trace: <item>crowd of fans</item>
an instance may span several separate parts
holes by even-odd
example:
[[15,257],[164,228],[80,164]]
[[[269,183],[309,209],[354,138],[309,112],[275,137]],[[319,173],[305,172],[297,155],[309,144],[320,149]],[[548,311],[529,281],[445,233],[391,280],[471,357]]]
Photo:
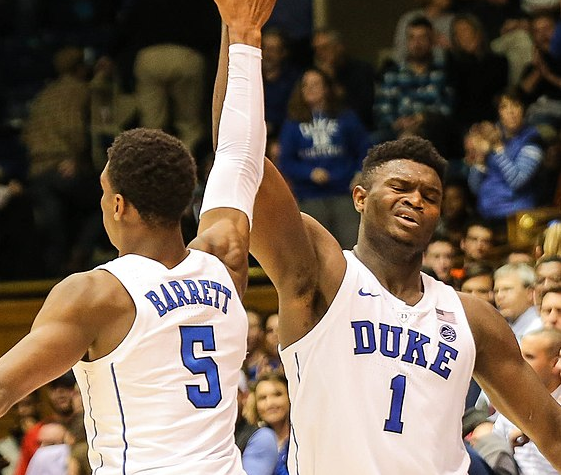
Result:
[[[507,240],[507,219],[517,212],[561,204],[561,25],[559,0],[427,0],[421,7],[404,13],[396,25],[393,52],[375,65],[352,57],[340,32],[330,29],[312,30],[311,2],[287,2],[286,11],[277,11],[263,37],[263,69],[268,140],[267,153],[288,180],[301,208],[327,227],[345,249],[355,244],[358,222],[349,193],[368,146],[407,135],[419,135],[431,140],[449,163],[440,224],[422,259],[426,272],[497,307],[519,341],[523,355],[557,399],[561,379],[561,223],[552,221],[531,247],[515,248]],[[212,157],[210,138],[210,103],[220,24],[212,2],[150,1],[134,0],[127,2],[49,2],[49,6],[1,5],[16,21],[4,27],[2,55],[9,60],[9,51],[19,51],[19,82],[1,76],[0,181],[0,280],[58,277],[95,265],[98,255],[115,252],[105,238],[98,204],[100,193],[97,177],[104,164],[96,160],[96,147],[106,147],[118,131],[136,126],[159,127],[177,135],[190,147],[199,164],[200,192]],[[248,356],[239,385],[239,416],[235,434],[249,475],[285,474],[289,423],[288,390],[278,353],[277,314],[266,317],[249,308]],[[474,381],[465,404],[464,433],[474,465],[471,473],[551,473],[542,455],[496,412]],[[42,426],[33,395],[18,404],[18,424],[10,437],[0,442],[0,451],[12,469],[21,465],[13,455],[26,452],[25,440]],[[198,198],[185,215],[185,242],[195,234]],[[72,418],[63,416],[60,442],[68,459]],[[121,97],[130,97],[128,110],[119,109]],[[33,74],[25,60],[34,61]]]

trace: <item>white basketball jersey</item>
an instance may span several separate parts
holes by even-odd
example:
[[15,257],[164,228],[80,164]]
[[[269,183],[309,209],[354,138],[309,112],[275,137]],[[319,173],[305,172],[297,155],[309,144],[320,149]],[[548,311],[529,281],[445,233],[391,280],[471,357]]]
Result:
[[347,267],[342,284],[325,316],[306,336],[280,352],[289,383],[292,428],[289,455],[289,470],[292,475],[435,475],[466,474],[470,463],[461,436],[461,421],[467,392],[475,361],[475,344],[461,303],[454,289],[423,274],[424,293],[422,299],[412,308],[385,290],[368,268],[349,251],[344,251]]
[[89,447],[89,461],[95,475],[137,474],[178,475],[243,475],[240,453],[234,442],[234,430],[237,413],[237,389],[239,373],[246,351],[247,317],[232,280],[223,263],[215,256],[192,249],[186,259],[170,270],[158,262],[138,255],[126,255],[99,267],[108,271],[118,278],[133,300],[136,308],[135,320],[130,331],[118,347],[109,354],[93,362],[78,362],[73,368],[82,394]]

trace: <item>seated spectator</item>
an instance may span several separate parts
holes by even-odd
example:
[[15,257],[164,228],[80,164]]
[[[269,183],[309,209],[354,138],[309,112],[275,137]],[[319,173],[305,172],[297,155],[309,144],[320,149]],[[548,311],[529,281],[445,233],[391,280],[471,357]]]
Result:
[[355,112],[366,129],[372,130],[373,126],[372,108],[374,101],[374,92],[375,72],[373,67],[370,63],[351,57],[347,50],[340,33],[335,30],[326,29],[315,31],[312,42],[314,53],[314,65],[332,78],[336,86],[340,89],[345,105]]
[[547,228],[544,230],[543,253],[544,256],[561,256],[561,221],[555,221],[548,224]]
[[476,196],[478,213],[491,223],[499,238],[506,234],[506,218],[520,210],[536,207],[537,193],[534,183],[543,155],[539,134],[535,127],[526,125],[524,121],[524,106],[519,96],[513,93],[505,93],[500,96],[498,105],[499,121],[497,125],[485,122],[472,126],[466,137],[466,163],[470,166],[468,181],[471,190]]
[[290,413],[290,403],[288,395],[288,384],[284,374],[277,372],[268,372],[261,375],[258,380],[255,387],[255,403],[254,412],[258,421],[273,429],[276,435],[278,455],[276,468],[273,475],[288,475],[287,462],[290,427],[289,417]]
[[247,355],[244,364],[244,370],[250,381],[255,381],[265,358],[265,353],[263,348],[265,333],[263,317],[256,310],[246,309],[248,320],[247,351]]
[[494,306],[494,290],[493,267],[480,263],[472,263],[465,268],[465,273],[462,281],[460,285],[460,289],[462,292],[469,293],[482,299]]
[[15,415],[15,422],[13,426],[9,428],[9,433],[4,437],[0,439],[0,452],[5,459],[8,465],[0,471],[3,475],[13,475],[20,456],[20,450],[23,439],[27,432],[37,424],[41,418],[39,409],[40,405],[40,398],[38,390],[34,392],[20,400],[14,407]]
[[282,364],[279,353],[279,343],[278,330],[279,320],[277,312],[268,316],[265,321],[265,332],[264,347],[265,357],[262,365],[260,369],[260,374],[272,371],[277,371],[282,372],[283,370]]
[[302,211],[314,217],[328,229],[345,249],[349,249],[356,243],[359,217],[349,196],[350,182],[360,169],[362,161],[370,145],[369,137],[357,116],[352,110],[342,108],[336,94],[332,79],[319,69],[308,69],[295,88],[289,105],[288,118],[284,124],[280,136],[280,145],[279,168],[291,185]]
[[535,304],[539,306],[541,303],[542,298],[545,291],[551,288],[561,286],[561,256],[557,255],[553,255],[545,256],[545,255],[539,258],[535,266],[536,282],[534,292],[534,298]]
[[454,16],[450,9],[452,2],[451,0],[427,0],[422,8],[417,8],[407,11],[399,17],[394,33],[393,50],[393,58],[397,63],[401,62],[406,58],[407,52],[407,26],[410,21],[422,15],[431,22],[435,35],[434,41],[435,45],[434,50],[435,61],[440,64],[444,64],[445,53],[450,46],[451,42],[451,26]]
[[276,467],[278,458],[277,441],[275,432],[269,427],[259,427],[255,424],[251,424],[243,415],[245,405],[248,399],[249,390],[246,377],[244,373],[240,371],[240,378],[238,386],[238,412],[235,430],[235,437],[236,443],[242,454],[242,464],[247,475],[273,475]]
[[25,475],[57,475],[66,474],[68,469],[68,461],[70,454],[70,446],[65,442],[67,430],[63,423],[57,422],[50,422],[43,425],[38,434],[38,439],[40,446],[31,459]]
[[301,74],[300,69],[292,63],[284,35],[279,29],[267,29],[262,36],[262,63],[265,106],[265,118],[267,125],[267,133],[269,140],[277,138],[281,127],[286,117],[288,101],[296,83]]
[[531,63],[533,55],[533,45],[529,30],[529,20],[526,15],[521,14],[506,19],[501,28],[500,36],[494,39],[490,42],[490,46],[493,52],[504,56],[507,58],[509,66],[509,78],[508,87],[515,87],[519,82],[526,67]]
[[534,46],[534,56],[532,62],[523,73],[518,86],[524,100],[529,105],[527,113],[528,122],[532,124],[548,123],[558,128],[561,124],[561,60],[553,57],[550,50],[557,20],[556,15],[546,12],[540,12],[531,17],[530,30]]
[[486,411],[471,408],[465,411],[462,422],[463,427],[462,432],[464,438],[475,451],[480,454],[495,475],[519,475],[520,473],[518,466],[513,456],[513,451],[508,442],[498,435],[493,433],[493,422],[488,420],[488,415]]
[[481,220],[472,219],[464,225],[463,235],[460,241],[460,248],[462,252],[461,261],[457,263],[458,265],[452,269],[451,273],[456,280],[461,281],[464,279],[466,268],[473,264],[491,264],[490,259],[493,248],[493,231],[486,223]]
[[86,432],[85,430],[83,414],[77,412],[66,425],[67,430],[65,442],[70,446],[70,453],[68,461],[68,475],[91,475],[92,473],[88,458],[88,448]]
[[506,58],[491,51],[482,23],[473,15],[463,14],[455,17],[452,23],[452,45],[446,57],[446,71],[450,86],[453,88],[455,96],[454,107],[454,117],[464,134],[472,124],[486,120],[494,122],[497,118],[497,111],[494,105],[495,98],[508,86],[508,62]]
[[87,68],[84,62],[83,51],[73,46],[62,49],[55,54],[54,63],[59,77],[50,83],[34,98],[22,136],[30,157],[29,174],[29,183],[36,223],[44,251],[43,256],[46,275],[55,277],[87,267],[96,239],[102,234],[101,215],[99,204],[101,193],[98,177],[93,170],[88,144],[89,129],[88,122],[90,93],[87,79]]
[[314,4],[313,0],[285,0],[276,2],[270,17],[265,25],[265,29],[272,28],[277,28],[283,31],[287,37],[290,54],[294,61],[302,68],[309,67],[312,62],[312,53],[311,46],[314,18]]
[[446,238],[442,236],[434,235],[423,254],[422,266],[432,270],[438,279],[451,285],[453,280],[450,272],[452,267],[455,251],[453,244]]
[[533,267],[535,264],[535,260],[533,256],[528,252],[518,251],[514,250],[509,253],[506,258],[506,264],[511,264],[524,263],[529,265]]
[[45,388],[48,402],[51,413],[28,430],[23,439],[21,445],[21,454],[16,468],[15,475],[24,475],[31,459],[34,454],[40,446],[39,433],[43,425],[47,423],[54,422],[65,424],[71,420],[73,416],[82,409],[76,405],[78,392],[75,386],[75,379],[71,370],[63,375],[47,384]]
[[494,289],[495,301],[497,308],[508,323],[519,342],[524,335],[534,330],[541,328],[541,321],[537,310],[535,306],[533,297],[535,280],[536,280],[534,269],[526,264],[507,264],[496,270],[494,274]]
[[[558,366],[559,356],[561,348],[561,331],[556,329],[541,329],[523,336],[521,343],[521,349],[522,355],[526,361],[532,368],[551,394],[561,404],[561,370]],[[494,424],[494,433],[498,434],[505,440],[509,441],[514,448],[514,458],[524,474],[554,475],[558,473],[539,451],[532,441],[522,442],[517,441],[525,438],[521,431],[500,413]]]
[[407,53],[404,61],[384,72],[381,82],[376,91],[374,109],[376,126],[374,135],[376,143],[396,138],[416,125],[420,118],[420,114],[427,111],[447,116],[452,113],[452,92],[449,86],[444,69],[435,63],[433,57],[433,28],[429,20],[423,17],[418,17],[409,22],[407,29]]
[[477,262],[488,261],[492,252],[494,243],[493,238],[493,230],[482,221],[473,220],[466,225],[464,236],[460,243],[460,247],[464,254],[464,266]]
[[448,180],[444,185],[440,219],[436,232],[447,236],[451,241],[455,247],[460,248],[460,243],[465,233],[465,224],[473,219],[472,197],[466,182],[462,179],[456,179],[452,180]]
[[468,0],[462,2],[457,9],[457,13],[470,13],[476,16],[482,22],[485,31],[489,39],[492,40],[500,36],[502,28],[506,21],[512,18],[516,18],[520,16],[520,8],[517,0],[482,0],[478,1]]
[[544,328],[555,328],[561,331],[561,287],[555,287],[545,290],[543,295],[540,307],[540,316]]

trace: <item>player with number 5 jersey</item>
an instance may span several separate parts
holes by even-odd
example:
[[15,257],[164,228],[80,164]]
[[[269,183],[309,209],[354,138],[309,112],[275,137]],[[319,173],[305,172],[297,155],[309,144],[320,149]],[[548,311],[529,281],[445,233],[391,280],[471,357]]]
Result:
[[97,475],[133,474],[154,475],[244,475],[240,454],[234,440],[238,379],[246,348],[247,318],[241,301],[247,285],[249,239],[255,195],[262,179],[266,135],[261,68],[261,29],[271,13],[275,0],[215,0],[230,34],[228,86],[214,163],[205,188],[197,237],[185,247],[181,230],[181,217],[192,200],[196,179],[194,159],[180,140],[160,130],[142,128],[126,131],[116,137],[108,152],[108,161],[101,175],[103,224],[110,240],[119,252],[119,257],[92,270],[67,277],[53,288],[35,319],[31,331],[0,360],[0,417],[22,397],[73,367],[82,395],[91,469]]

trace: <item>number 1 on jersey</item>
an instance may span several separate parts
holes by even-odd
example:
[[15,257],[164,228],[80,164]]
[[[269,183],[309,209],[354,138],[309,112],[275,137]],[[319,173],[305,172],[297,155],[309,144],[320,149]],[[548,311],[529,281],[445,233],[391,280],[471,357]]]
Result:
[[402,433],[403,429],[403,423],[401,420],[406,384],[406,377],[403,375],[396,375],[391,381],[390,387],[392,394],[389,418],[385,420],[384,429],[385,431],[397,433]]

